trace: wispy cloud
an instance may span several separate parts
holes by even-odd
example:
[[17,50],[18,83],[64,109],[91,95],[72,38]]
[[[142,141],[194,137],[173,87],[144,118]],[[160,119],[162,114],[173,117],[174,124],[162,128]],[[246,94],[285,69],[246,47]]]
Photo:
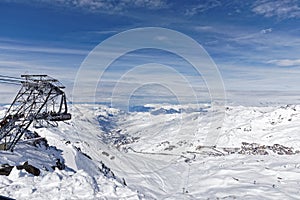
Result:
[[300,16],[300,12],[299,1],[295,0],[259,0],[254,3],[254,4],[252,11],[257,14],[262,15],[266,17],[276,17],[281,19],[294,18],[299,18]]
[[276,68],[276,66],[282,67],[289,66],[299,66],[299,56],[300,38],[295,34],[289,31],[290,30],[284,31],[277,28],[267,27],[260,29],[256,27],[234,26],[223,24],[222,25],[215,24],[207,26],[193,26],[193,31],[208,37],[199,37],[200,43],[204,45],[215,61],[220,65],[243,65],[247,64],[252,71],[253,66],[265,68]]
[[122,0],[128,5],[132,4],[137,7],[143,7],[151,9],[159,9],[167,7],[167,5],[166,1],[162,0]]
[[[47,74],[58,79],[59,80],[67,87],[66,91],[67,93],[71,93],[73,85],[74,80],[76,75],[76,68],[65,67],[62,63],[50,63],[42,62],[34,60],[27,61],[25,60],[20,60],[20,59],[16,61],[12,60],[3,60],[2,56],[1,55],[0,66],[0,70],[1,74],[16,77],[20,77],[21,74]],[[5,103],[9,102],[11,101],[6,101],[6,95],[3,95],[4,92],[9,93],[11,98],[14,95],[16,91],[14,90],[9,90],[7,91],[3,89],[7,87],[6,85],[0,84],[0,92],[1,96],[0,103],[6,102]]]
[[[90,12],[109,13],[119,13],[127,10],[133,8],[142,8],[155,10],[156,9],[160,9],[168,7],[167,1],[163,0],[121,0],[117,1],[97,0],[29,0],[25,3],[32,4],[46,4],[59,7],[64,7],[74,9],[83,9]],[[26,2],[15,0],[4,0],[7,2],[24,3]]]
[[270,33],[274,30],[271,28],[267,28],[269,29],[264,29],[260,31],[260,33],[265,34]]
[[50,47],[46,46],[48,45],[38,44],[35,42],[27,42],[5,38],[0,38],[0,70],[3,74],[13,76],[19,76],[24,73],[43,74],[48,74],[66,82],[69,89],[72,85],[72,80],[74,79],[79,62],[90,52],[86,50],[59,47],[54,46]]
[[157,36],[153,39],[156,40],[161,41],[165,41],[169,39],[165,36]]
[[102,31],[91,31],[87,33],[89,33],[103,35],[115,34],[121,32],[121,29],[120,31],[114,30],[106,30]]
[[38,46],[29,45],[15,44],[0,43],[0,49],[3,50],[23,51],[28,52],[34,52],[52,54],[61,54],[80,55],[87,55],[88,53],[88,51],[77,49],[59,48],[44,47]]
[[[243,46],[244,47],[248,45],[252,45],[257,44],[262,46],[271,45],[277,45],[281,41],[280,45],[285,44],[282,40],[278,40],[281,36],[277,38],[278,34],[274,33],[272,28],[259,29],[255,28],[246,28],[243,26],[219,25],[213,26],[194,26],[193,30],[201,34],[209,34],[213,41],[217,41],[217,43],[206,42],[203,44],[222,45],[238,45],[239,47]],[[276,39],[276,40],[271,43],[272,39]],[[289,39],[294,39],[293,37]]]
[[196,25],[195,30],[201,32],[207,32],[215,30],[214,29],[214,27],[210,26],[197,26]]
[[216,7],[218,7],[222,5],[220,1],[216,0],[207,0],[203,1],[200,1],[202,2],[196,5],[193,5],[186,9],[185,14],[185,15],[190,16],[191,16],[201,13],[205,12]]
[[289,59],[282,59],[278,60],[271,60],[266,63],[273,64],[274,64],[278,66],[285,67],[296,66],[300,66],[300,59],[293,59],[295,60]]

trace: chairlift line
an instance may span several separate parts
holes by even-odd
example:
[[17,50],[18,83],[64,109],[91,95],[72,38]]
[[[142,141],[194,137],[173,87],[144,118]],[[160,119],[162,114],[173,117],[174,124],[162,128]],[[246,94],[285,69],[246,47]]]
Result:
[[16,85],[20,85],[22,84],[21,82],[25,79],[10,76],[2,75],[0,75],[0,83],[7,84]]
[[0,75],[0,77],[4,78],[15,79],[24,80],[22,78],[9,76],[4,75]]
[[0,80],[0,83],[7,84],[20,86],[21,84],[22,83],[12,82],[4,80]]
[[17,80],[5,78],[0,78],[0,81],[13,82],[17,83],[21,83],[21,80]]

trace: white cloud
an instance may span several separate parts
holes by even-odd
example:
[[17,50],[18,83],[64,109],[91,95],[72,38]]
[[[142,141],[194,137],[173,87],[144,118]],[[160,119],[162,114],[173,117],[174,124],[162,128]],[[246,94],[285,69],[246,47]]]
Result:
[[25,1],[11,0],[4,0],[7,2],[22,3],[33,4],[37,5],[38,4],[46,4],[59,7],[75,8],[79,9],[83,9],[91,12],[110,13],[118,13],[126,10],[132,8],[158,9],[160,9],[168,7],[168,5],[165,0],[121,0],[117,1],[103,0],[31,0],[24,2]]
[[189,16],[193,16],[204,12],[214,8],[217,7],[221,6],[221,2],[217,0],[210,0],[206,1],[202,1],[200,4],[196,5],[193,6],[187,9],[186,8],[185,15]]
[[273,31],[272,28],[267,28],[269,29],[265,29],[261,30],[261,33],[264,34],[271,33]]
[[137,7],[143,7],[151,9],[158,9],[162,8],[167,7],[167,3],[165,1],[161,0],[128,0],[126,1],[130,3],[128,4],[132,4],[136,6]]
[[254,3],[254,5],[252,11],[257,14],[262,15],[266,17],[277,17],[282,19],[293,18],[299,18],[300,16],[300,11],[299,2],[295,0],[259,0]]
[[156,40],[161,41],[165,41],[168,40],[168,37],[164,36],[157,36],[153,39]]
[[299,66],[300,64],[300,59],[293,59],[295,60],[289,59],[283,59],[279,60],[271,60],[266,63],[272,64],[276,64],[275,65],[284,67],[293,66]]
[[121,29],[119,30],[110,30],[96,31],[89,31],[88,33],[96,34],[103,35],[112,34],[116,34],[122,31]]
[[50,54],[60,54],[79,55],[87,55],[89,51],[82,50],[78,49],[57,48],[35,46],[16,44],[9,44],[1,43],[0,41],[0,50],[20,51],[29,52],[45,53]]
[[211,26],[196,26],[195,29],[196,31],[205,32],[212,31],[214,28]]

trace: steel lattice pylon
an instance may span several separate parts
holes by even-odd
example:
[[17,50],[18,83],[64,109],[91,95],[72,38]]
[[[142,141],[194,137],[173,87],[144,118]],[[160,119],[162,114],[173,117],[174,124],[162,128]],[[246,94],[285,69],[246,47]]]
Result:
[[68,113],[66,98],[66,96],[63,90],[65,87],[58,81],[46,75],[22,75],[23,80],[21,82],[22,86],[8,110],[0,123],[0,133],[1,149],[6,150],[12,150],[28,128],[34,122],[42,126],[42,122],[51,123],[56,123],[56,121],[63,121],[71,119],[71,114]]

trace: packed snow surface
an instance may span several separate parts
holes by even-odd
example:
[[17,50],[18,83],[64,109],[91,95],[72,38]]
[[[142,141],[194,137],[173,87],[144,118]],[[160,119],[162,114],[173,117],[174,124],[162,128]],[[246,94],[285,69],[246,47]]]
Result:
[[[299,135],[300,119],[300,106],[295,105],[258,107],[228,106],[224,108],[214,107],[207,104],[199,105],[149,105],[133,107],[127,112],[101,105],[74,105],[71,110],[73,118],[70,122],[60,123],[58,127],[38,128],[31,127],[30,130],[37,133],[44,142],[33,145],[32,140],[27,140],[17,145],[14,152],[1,152],[0,164],[5,165],[16,166],[27,162],[41,170],[41,176],[34,176],[23,170],[18,170],[14,167],[9,176],[0,176],[0,195],[18,199],[218,199],[298,199],[300,195],[300,139]],[[66,166],[61,170],[54,167],[58,160]],[[216,138],[213,144],[207,144],[207,138]],[[219,120],[222,125],[217,127],[213,126],[215,120]],[[2,114],[6,111],[3,107]]]

